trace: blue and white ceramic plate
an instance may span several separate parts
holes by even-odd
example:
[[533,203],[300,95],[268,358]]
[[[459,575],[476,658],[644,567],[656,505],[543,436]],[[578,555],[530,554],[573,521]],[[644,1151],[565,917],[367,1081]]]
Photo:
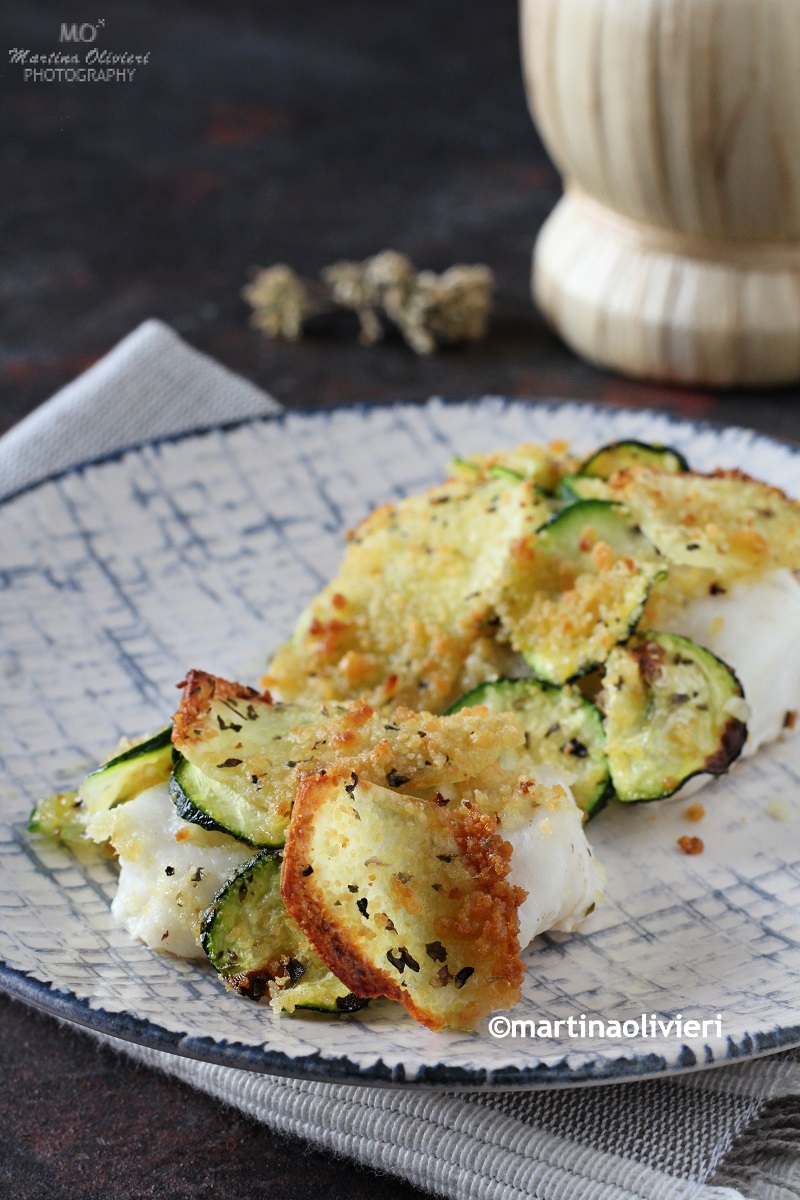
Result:
[[120,737],[158,728],[176,705],[175,685],[192,666],[255,684],[270,652],[287,636],[301,607],[332,574],[342,551],[344,530],[377,504],[437,482],[450,456],[530,440],[570,439],[579,451],[622,436],[672,442],[699,468],[737,466],[800,495],[800,451],[748,432],[693,425],[650,414],[485,401],[474,404],[383,408],[289,415],[148,445],[99,463],[71,470],[10,500],[1,508],[0,697],[0,981],[6,989],[51,1012],[124,1039],[251,1070],[363,1082],[508,1087],[550,1086],[655,1075],[800,1045],[800,730],[705,790],[704,854],[691,858],[678,853],[675,839],[687,830],[680,803],[609,808],[592,823],[589,836],[608,871],[608,898],[579,935],[545,937],[528,953],[524,999],[512,1016],[541,1021],[581,1017],[639,1021],[642,1014],[722,1022],[697,1040],[657,1032],[646,1038],[493,1038],[486,1027],[472,1035],[427,1032],[391,1004],[374,1004],[354,1018],[275,1018],[267,1008],[223,991],[211,969],[150,952],[115,925],[108,910],[116,881],[113,866],[87,854],[83,859],[25,833],[28,811],[42,793],[69,788]]

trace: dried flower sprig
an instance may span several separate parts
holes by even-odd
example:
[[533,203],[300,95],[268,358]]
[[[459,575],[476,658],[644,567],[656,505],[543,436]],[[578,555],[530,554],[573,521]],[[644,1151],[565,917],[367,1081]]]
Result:
[[242,289],[242,296],[253,309],[249,323],[270,338],[283,338],[290,341],[300,340],[304,323],[320,311],[309,286],[292,268],[283,263],[264,270],[260,268],[254,275],[251,282]]
[[253,311],[249,322],[270,337],[298,341],[310,318],[339,310],[355,311],[360,321],[360,341],[367,346],[381,339],[390,325],[397,327],[407,344],[418,354],[429,355],[441,344],[480,340],[486,333],[494,283],[493,271],[483,265],[456,265],[443,272],[417,271],[406,255],[387,250],[362,262],[339,262],[322,270],[320,282],[303,279],[286,264],[257,270],[251,282],[243,288],[242,295]]

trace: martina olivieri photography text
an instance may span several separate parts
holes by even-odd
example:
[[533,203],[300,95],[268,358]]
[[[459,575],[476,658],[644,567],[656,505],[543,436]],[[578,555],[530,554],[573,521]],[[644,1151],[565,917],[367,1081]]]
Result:
[[488,1200],[800,1200],[800,5],[794,0],[503,0],[410,0],[404,5],[127,0],[112,11],[38,0],[0,13],[0,151],[10,185],[0,200],[0,847],[0,1177],[15,1200],[251,1196]]
[[138,53],[105,49],[98,43],[105,30],[105,19],[101,18],[95,23],[61,23],[58,38],[59,48],[42,52],[33,50],[28,46],[14,46],[8,50],[8,64],[20,68],[24,83],[52,83],[133,82],[138,68],[148,67],[151,52]]

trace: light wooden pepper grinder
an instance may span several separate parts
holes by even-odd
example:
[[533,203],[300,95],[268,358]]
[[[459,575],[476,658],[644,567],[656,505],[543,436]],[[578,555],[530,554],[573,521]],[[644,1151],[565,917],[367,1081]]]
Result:
[[565,194],[541,230],[534,252],[533,287],[536,302],[568,344],[587,359],[635,376],[700,385],[772,385],[800,380],[800,0],[521,0],[521,39],[527,91],[534,120],[564,179]]

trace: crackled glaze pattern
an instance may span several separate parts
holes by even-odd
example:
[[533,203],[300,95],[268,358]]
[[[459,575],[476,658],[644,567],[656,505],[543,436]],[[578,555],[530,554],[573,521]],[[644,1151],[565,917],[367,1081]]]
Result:
[[[705,790],[704,855],[689,859],[675,850],[675,839],[687,829],[680,802],[607,810],[590,826],[590,839],[609,872],[608,898],[580,935],[547,937],[529,953],[524,999],[514,1016],[556,1018],[582,1013],[625,1019],[649,1012],[711,1018],[721,1011],[724,1035],[705,1044],[660,1038],[634,1042],[493,1040],[486,1029],[474,1035],[430,1034],[390,1005],[375,1004],[354,1018],[275,1019],[269,1010],[223,992],[209,969],[150,953],[114,924],[109,912],[115,870],[88,849],[80,858],[25,832],[26,815],[40,793],[70,786],[120,735],[156,729],[175,706],[175,686],[190,665],[255,683],[269,652],[287,635],[300,608],[330,575],[341,553],[343,531],[375,505],[437,481],[451,453],[565,436],[580,449],[623,436],[669,441],[700,467],[739,466],[800,495],[800,458],[794,450],[741,430],[714,430],[644,413],[609,412],[580,406],[533,406],[488,400],[472,405],[382,408],[283,417],[153,445],[68,473],[11,500],[1,508],[0,741],[0,947],[3,985],[50,1009],[126,1038],[254,1069],[344,1077],[515,1086],[652,1074],[800,1042],[800,732]],[[786,820],[776,822],[764,812],[777,796],[785,802]]]

